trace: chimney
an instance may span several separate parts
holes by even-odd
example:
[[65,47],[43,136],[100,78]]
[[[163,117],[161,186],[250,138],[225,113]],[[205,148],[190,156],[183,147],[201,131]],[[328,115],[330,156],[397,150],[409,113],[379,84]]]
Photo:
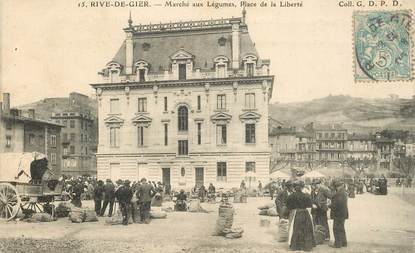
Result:
[[34,119],[35,117],[35,109],[28,109],[28,117]]
[[128,21],[128,28],[125,28],[124,30],[126,34],[125,46],[126,50],[126,60],[125,64],[126,68],[126,75],[131,75],[133,72],[133,60],[134,62],[133,53],[133,47],[134,49],[133,40],[133,28],[131,16],[131,11],[130,14]]
[[3,110],[5,114],[9,114],[10,112],[10,93],[3,93]]
[[232,67],[234,71],[239,69],[240,47],[240,20],[238,19],[234,19],[236,20],[231,20],[232,28]]

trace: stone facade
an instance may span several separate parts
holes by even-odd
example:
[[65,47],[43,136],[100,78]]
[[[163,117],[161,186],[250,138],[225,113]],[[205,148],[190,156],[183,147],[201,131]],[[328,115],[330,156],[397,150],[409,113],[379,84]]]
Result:
[[394,166],[393,162],[397,159],[413,155],[414,151],[413,144],[414,140],[412,132],[400,130],[383,130],[375,134],[359,133],[354,133],[350,132],[339,124],[318,125],[311,123],[298,131],[293,127],[278,128],[271,131],[269,136],[272,149],[272,156],[273,168],[280,168],[289,165],[289,167],[323,167],[331,166],[338,167],[344,165],[350,166],[356,168],[370,167],[380,169],[393,170]]
[[64,125],[61,135],[62,157],[62,173],[69,176],[90,175],[96,175],[96,163],[95,154],[97,150],[97,122],[96,118],[89,113],[83,113],[72,111],[67,111],[60,113],[54,113],[51,118],[57,123]]
[[62,126],[45,120],[35,118],[35,110],[23,111],[16,109],[10,109],[10,95],[6,93],[3,97],[3,101],[0,112],[0,134],[0,152],[4,153],[9,152],[21,153],[22,152],[38,152],[44,154],[48,157],[49,167],[56,175],[61,175],[61,159],[60,134]]
[[[174,24],[159,24],[154,27],[143,25],[133,27],[131,19],[126,30],[126,40],[118,53],[102,72],[103,82],[91,85],[96,89],[98,100],[99,140],[97,158],[97,175],[99,179],[128,179],[134,181],[144,177],[152,181],[161,181],[175,188],[190,188],[196,185],[213,183],[215,186],[229,188],[238,186],[249,170],[255,172],[255,180],[268,181],[269,173],[270,150],[268,140],[268,103],[272,93],[273,77],[268,74],[269,61],[260,59],[248,34],[244,18],[177,23],[184,29],[176,29]],[[171,43],[167,49],[161,40]],[[205,43],[200,44],[201,38]]]
[[365,134],[350,134],[349,133],[347,142],[348,148],[348,152],[347,157],[351,157],[351,158],[363,160],[364,159],[372,159],[376,158],[377,154],[376,144],[375,142],[375,138],[373,135]]
[[346,159],[347,145],[347,130],[340,125],[333,124],[331,125],[323,125],[315,127],[316,148],[320,160],[333,161],[340,161]]

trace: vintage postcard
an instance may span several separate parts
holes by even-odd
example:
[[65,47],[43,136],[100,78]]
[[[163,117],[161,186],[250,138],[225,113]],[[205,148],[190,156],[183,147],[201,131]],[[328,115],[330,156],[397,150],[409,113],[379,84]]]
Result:
[[415,121],[414,22],[415,0],[56,0],[1,0],[0,5],[0,252],[173,252],[228,252],[257,253],[283,252],[415,253]]

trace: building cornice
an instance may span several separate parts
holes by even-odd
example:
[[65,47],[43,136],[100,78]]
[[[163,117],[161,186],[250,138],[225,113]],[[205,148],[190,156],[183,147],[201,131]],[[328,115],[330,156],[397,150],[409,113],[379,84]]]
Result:
[[124,31],[136,35],[150,34],[179,32],[190,31],[196,31],[216,29],[231,29],[233,24],[238,24],[242,27],[246,27],[246,24],[242,22],[242,18],[230,18],[226,19],[219,19],[203,20],[195,21],[173,22],[167,23],[136,25],[132,25],[124,29]]
[[130,82],[108,83],[100,83],[90,84],[93,88],[97,89],[106,90],[123,90],[127,87],[130,89],[153,89],[154,86],[163,87],[183,87],[198,86],[211,85],[215,86],[228,85],[233,85],[236,81],[238,85],[251,84],[260,84],[264,81],[270,81],[270,92],[272,92],[272,88],[274,80],[274,76],[268,76],[242,77],[219,78],[199,79],[175,80],[166,80],[142,82]]
[[[155,153],[157,152],[142,153],[138,154],[134,152],[107,153],[102,152],[94,154],[99,157],[114,157],[112,158],[127,157],[150,158],[160,157],[169,158],[174,158],[173,162],[182,161],[183,157],[179,157],[176,153]],[[191,161],[194,159],[198,159],[204,156],[214,156],[220,158],[224,156],[236,156],[259,155],[268,155],[271,153],[267,151],[246,152],[222,151],[220,152],[193,152],[188,154],[190,155],[184,159],[188,159],[185,161]]]

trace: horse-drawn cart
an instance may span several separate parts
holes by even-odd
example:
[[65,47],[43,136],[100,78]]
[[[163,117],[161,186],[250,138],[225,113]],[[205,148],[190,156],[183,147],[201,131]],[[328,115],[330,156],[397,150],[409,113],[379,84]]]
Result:
[[20,211],[24,212],[45,212],[54,210],[53,202],[55,196],[62,196],[63,181],[58,181],[54,174],[49,170],[46,156],[36,152],[31,153],[6,153],[0,154],[0,219],[11,220],[15,218]]

